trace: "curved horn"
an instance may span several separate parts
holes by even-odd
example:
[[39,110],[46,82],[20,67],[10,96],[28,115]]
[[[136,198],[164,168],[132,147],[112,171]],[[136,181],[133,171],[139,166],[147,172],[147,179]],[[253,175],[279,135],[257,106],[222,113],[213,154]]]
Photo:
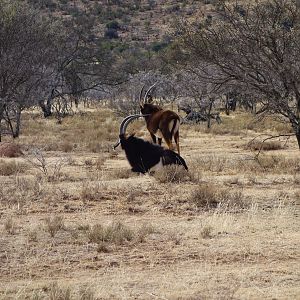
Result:
[[[123,128],[127,120],[133,117],[135,115],[129,115],[131,116],[126,116],[128,117],[124,118],[120,125],[120,130],[119,135],[125,134],[125,130],[123,130]],[[120,138],[117,143],[113,146],[113,149],[116,149],[118,147],[120,143]]]
[[156,86],[157,82],[155,83],[151,86],[150,87],[145,94],[144,99],[144,103],[146,103],[146,100],[148,95],[155,86]]
[[120,125],[120,135],[126,133],[126,129],[129,124],[131,121],[140,117],[144,117],[144,115],[138,114],[134,115],[129,116],[123,120],[122,124],[122,128]]
[[142,95],[145,87],[145,84],[144,84],[140,92],[139,97],[139,101],[140,105],[143,105],[142,99]]
[[122,120],[121,124],[120,125],[120,130],[119,134],[122,135],[120,134],[124,134],[124,133],[123,129],[124,125],[128,119],[129,119],[134,115],[130,115],[128,116]]
[[[134,114],[136,115],[132,115],[128,116],[124,119],[123,120],[120,126],[120,135],[125,135],[126,129],[130,122],[134,119],[141,117],[149,116],[149,114],[144,115],[138,114]],[[117,143],[113,146],[114,149],[119,146],[120,142],[120,138]]]

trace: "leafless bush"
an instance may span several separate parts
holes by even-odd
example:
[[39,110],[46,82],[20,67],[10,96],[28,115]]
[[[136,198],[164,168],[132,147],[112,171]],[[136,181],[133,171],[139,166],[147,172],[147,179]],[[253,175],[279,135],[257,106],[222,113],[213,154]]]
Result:
[[12,143],[5,142],[1,142],[0,145],[0,157],[10,157],[8,158],[18,157],[23,155],[23,153],[21,150],[21,149],[20,145]]
[[47,179],[49,181],[53,181],[57,180],[61,177],[62,173],[61,172],[63,167],[69,164],[70,161],[68,157],[61,157],[53,161],[51,161],[47,160],[45,154],[40,150],[34,150],[32,153],[33,157],[32,158],[28,156],[26,158],[27,161],[32,164],[32,166],[39,170]]
[[299,185],[300,183],[300,175],[299,174],[295,174],[293,178],[293,180],[294,184]]

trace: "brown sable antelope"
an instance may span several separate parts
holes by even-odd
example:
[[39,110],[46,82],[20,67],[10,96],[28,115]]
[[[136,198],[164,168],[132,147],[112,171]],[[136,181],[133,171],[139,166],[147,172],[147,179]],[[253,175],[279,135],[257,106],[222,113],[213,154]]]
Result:
[[154,143],[156,144],[156,140],[158,139],[158,143],[160,146],[163,138],[168,146],[169,150],[173,150],[172,140],[174,139],[176,146],[178,154],[180,155],[179,139],[179,131],[180,117],[174,112],[170,110],[166,110],[157,105],[154,105],[152,102],[151,90],[155,87],[156,83],[147,90],[144,96],[144,100],[142,102],[142,97],[144,85],[140,93],[140,106],[141,112],[144,116],[146,122],[147,128],[151,136]]

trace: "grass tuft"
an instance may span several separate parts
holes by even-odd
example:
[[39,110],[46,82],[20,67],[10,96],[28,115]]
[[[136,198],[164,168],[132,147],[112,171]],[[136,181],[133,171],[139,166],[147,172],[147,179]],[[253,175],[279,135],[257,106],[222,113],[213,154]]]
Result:
[[71,291],[69,287],[65,288],[59,287],[57,283],[55,282],[56,283],[52,283],[49,288],[49,300],[70,300],[72,299],[71,295]]
[[52,218],[49,217],[45,219],[46,231],[48,231],[51,237],[53,238],[59,230],[63,229],[64,227],[64,221],[62,216],[56,216]]
[[191,195],[189,200],[199,209],[207,210],[219,208],[231,210],[235,211],[247,208],[248,206],[241,191],[234,192],[230,189],[220,188],[218,186],[210,184],[201,184],[193,191]]
[[12,235],[16,233],[16,228],[17,228],[16,224],[13,219],[12,217],[11,217],[7,219],[4,224],[4,227],[7,232],[8,233]]
[[285,148],[283,144],[278,141],[268,141],[264,142],[258,141],[253,141],[244,146],[246,150],[259,151],[261,150],[266,151],[280,150]]
[[92,243],[96,243],[100,244],[104,242],[113,243],[111,244],[121,245],[125,243],[126,242],[131,241],[134,237],[134,231],[125,225],[120,222],[117,222],[105,227],[99,224],[94,225],[89,231],[88,234],[89,241]]
[[28,165],[24,163],[17,162],[14,160],[12,161],[0,160],[0,176],[8,176],[15,175],[20,173],[24,173],[28,168]]
[[161,183],[178,183],[182,182],[191,181],[193,180],[193,177],[191,173],[185,170],[183,166],[175,165],[168,165],[156,171],[155,171],[154,175],[155,179]]

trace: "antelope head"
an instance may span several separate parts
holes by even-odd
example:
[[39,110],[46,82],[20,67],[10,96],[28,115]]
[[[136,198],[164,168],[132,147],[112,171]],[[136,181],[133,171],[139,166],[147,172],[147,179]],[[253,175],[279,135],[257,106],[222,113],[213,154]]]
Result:
[[151,92],[155,87],[157,84],[157,82],[156,82],[147,90],[142,100],[143,91],[145,86],[143,86],[140,93],[140,97],[139,97],[141,113],[145,115],[146,114],[151,114],[161,110],[161,108],[153,103],[153,98],[151,94]]

